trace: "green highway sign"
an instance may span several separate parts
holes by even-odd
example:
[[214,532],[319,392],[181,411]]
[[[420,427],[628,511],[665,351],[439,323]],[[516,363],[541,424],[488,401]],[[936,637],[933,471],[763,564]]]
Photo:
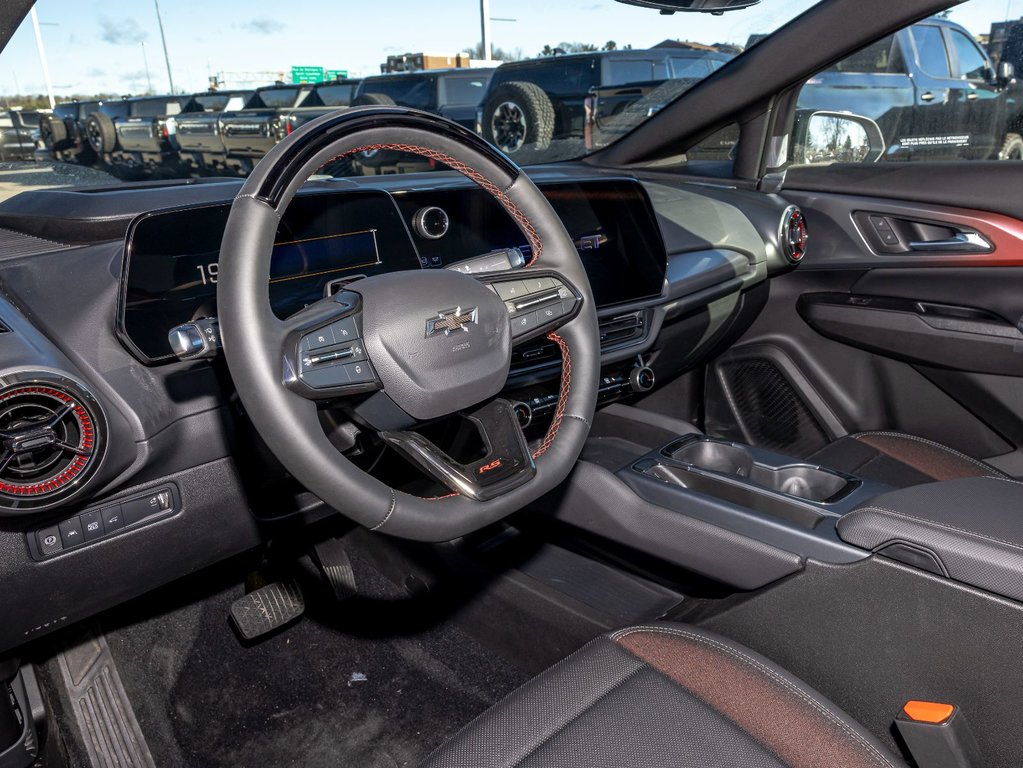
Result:
[[309,83],[322,83],[324,80],[324,68],[315,66],[292,66],[291,69],[292,84]]
[[337,70],[328,69],[325,73],[325,81],[331,81],[348,78],[349,74],[348,70],[339,69]]

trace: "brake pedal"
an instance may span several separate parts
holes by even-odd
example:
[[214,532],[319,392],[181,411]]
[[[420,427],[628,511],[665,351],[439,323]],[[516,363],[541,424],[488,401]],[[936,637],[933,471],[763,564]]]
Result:
[[356,596],[358,592],[354,570],[348,555],[339,539],[332,538],[316,544],[313,549],[314,560],[330,586],[336,600],[340,602]]
[[239,598],[231,606],[230,615],[238,631],[245,640],[252,640],[274,631],[298,618],[304,613],[305,605],[304,598],[296,581],[287,580],[268,584]]

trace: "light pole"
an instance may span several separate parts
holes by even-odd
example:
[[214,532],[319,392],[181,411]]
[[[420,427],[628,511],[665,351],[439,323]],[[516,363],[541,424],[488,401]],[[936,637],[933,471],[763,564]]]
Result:
[[489,61],[492,57],[491,27],[490,8],[490,0],[480,0],[482,47],[483,58]]
[[39,23],[36,9],[33,5],[30,12],[44,78],[47,90],[48,98],[51,109],[56,107],[52,83],[50,75]]
[[170,90],[172,94],[175,92],[169,57],[159,4],[159,0],[154,0],[158,23],[167,71]]
[[153,88],[148,63],[148,59],[146,51],[146,46],[144,41],[140,41],[140,44],[144,61],[145,72],[147,80],[147,94],[153,94]]

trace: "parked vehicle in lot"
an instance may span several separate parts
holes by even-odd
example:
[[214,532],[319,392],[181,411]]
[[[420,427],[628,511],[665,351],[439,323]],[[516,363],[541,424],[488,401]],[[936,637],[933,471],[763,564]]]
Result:
[[[470,129],[475,129],[476,112],[495,69],[489,68],[457,68],[444,70],[430,70],[395,73],[369,77],[362,82],[355,96],[353,106],[404,106],[438,114]],[[361,153],[354,159],[360,172],[371,174],[385,172],[395,173],[420,171],[429,165],[421,158],[394,152],[377,150]]]
[[101,102],[96,110],[86,115],[84,127],[86,139],[100,160],[115,169],[134,175],[150,173],[176,161],[176,154],[168,141],[167,119],[195,107],[191,96],[151,96]]
[[[501,65],[492,79],[478,114],[479,129],[483,137],[509,155],[525,152],[547,150],[553,141],[584,140],[587,128],[587,100],[594,91],[645,82],[649,91],[670,79],[674,82],[667,90],[675,96],[722,66],[731,56],[710,50],[660,49],[608,51],[545,57]],[[605,93],[605,116],[616,114],[635,99],[632,91],[627,89],[618,93]],[[671,100],[667,93],[661,103]]]
[[36,143],[33,133],[38,130],[41,112],[33,110],[12,109],[0,113],[0,161],[21,161],[34,159]]
[[[240,111],[222,113],[215,124],[224,147],[226,168],[234,173],[247,174],[255,163],[278,142],[302,124],[334,110],[350,106],[359,80],[344,79],[332,82],[312,85],[289,85],[279,84],[256,89]],[[201,132],[197,126],[192,136],[198,136]],[[207,137],[214,128],[210,121]]]
[[41,115],[39,121],[41,140],[51,159],[90,166],[96,161],[96,153],[86,138],[85,125],[85,118],[99,108],[100,101],[72,101],[57,105],[51,113]]
[[1013,64],[1003,60],[996,69],[987,54],[964,27],[944,19],[932,18],[885,37],[830,69],[811,78],[801,90],[797,105],[796,158],[808,162],[819,162],[822,158],[805,155],[808,119],[815,112],[849,111],[877,122],[886,145],[884,157],[891,160],[926,159],[1023,159],[1023,139],[1020,135],[1021,102],[1015,85]]
[[252,95],[252,91],[215,91],[193,96],[195,105],[200,108],[169,118],[167,122],[168,140],[183,166],[193,171],[215,173],[227,169],[226,152],[220,133],[219,121],[223,113],[241,110]]

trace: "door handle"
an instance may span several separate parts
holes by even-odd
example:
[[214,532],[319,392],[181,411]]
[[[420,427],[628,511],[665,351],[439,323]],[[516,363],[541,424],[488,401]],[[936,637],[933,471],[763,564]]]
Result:
[[968,92],[966,96],[966,99],[970,101],[974,101],[978,99],[979,97],[977,93],[975,92]]
[[956,234],[953,238],[928,241],[916,241],[908,243],[911,251],[921,251],[951,253],[985,253],[993,251],[993,247],[989,241],[977,232],[963,232]]
[[920,95],[920,100],[925,102],[929,102],[934,101],[935,97],[934,93],[930,91],[926,91]]

